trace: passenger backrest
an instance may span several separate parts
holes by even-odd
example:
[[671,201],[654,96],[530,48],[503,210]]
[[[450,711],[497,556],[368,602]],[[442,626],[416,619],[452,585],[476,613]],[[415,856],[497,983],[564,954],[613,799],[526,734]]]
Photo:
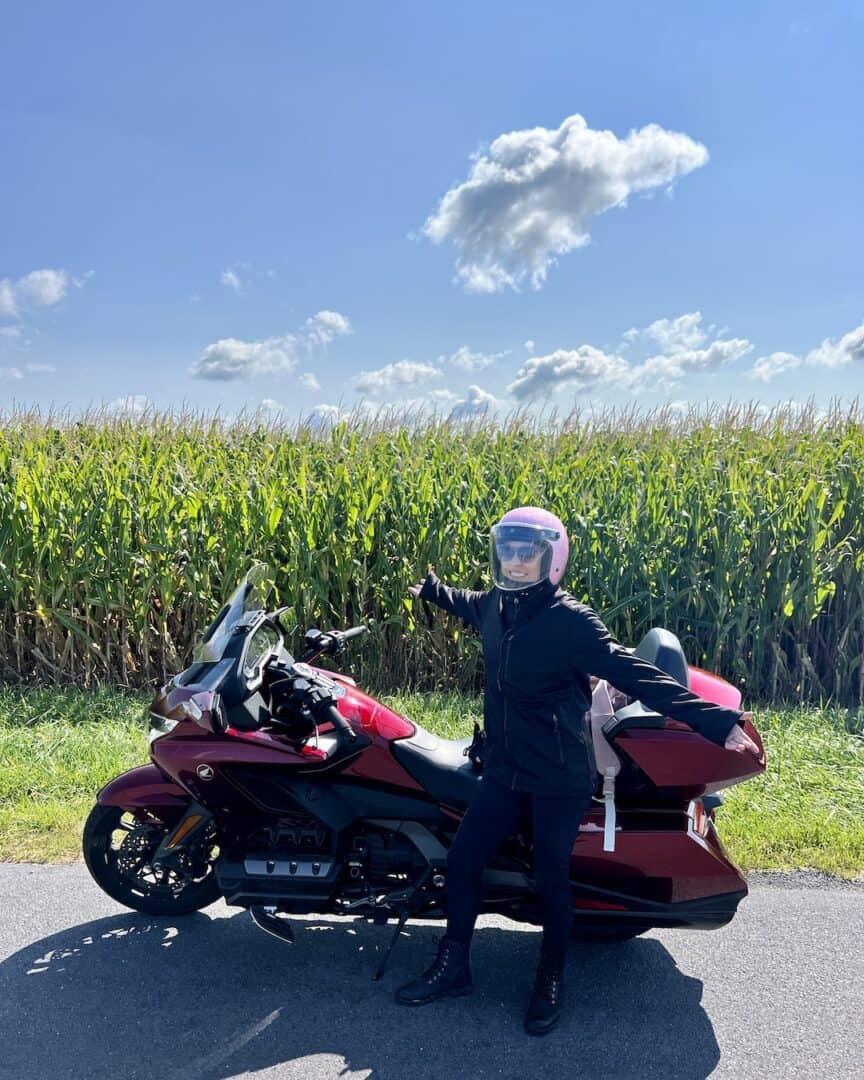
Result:
[[675,634],[663,628],[658,627],[651,630],[646,634],[633,651],[634,655],[655,665],[686,688],[689,688],[689,669],[679,640]]
[[593,691],[589,718],[592,742],[597,771],[601,778],[607,775],[607,769],[613,770],[612,775],[616,777],[622,765],[618,756],[603,734],[603,726],[614,714],[608,684],[603,680],[598,680]]

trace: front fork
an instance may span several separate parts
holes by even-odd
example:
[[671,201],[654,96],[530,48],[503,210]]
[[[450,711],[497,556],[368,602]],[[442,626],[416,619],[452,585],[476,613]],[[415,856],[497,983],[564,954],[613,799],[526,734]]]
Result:
[[188,872],[184,867],[181,855],[189,856],[196,843],[201,839],[206,829],[214,820],[212,813],[193,800],[172,830],[164,836],[151,861],[151,865],[157,870],[172,870],[184,877],[188,877]]

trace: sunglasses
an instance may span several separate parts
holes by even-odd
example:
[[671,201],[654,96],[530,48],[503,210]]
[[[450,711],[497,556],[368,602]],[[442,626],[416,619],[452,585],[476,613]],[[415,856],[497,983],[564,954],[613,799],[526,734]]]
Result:
[[527,562],[532,560],[539,555],[542,547],[540,544],[528,542],[502,542],[497,545],[497,551],[501,560],[505,562],[517,561],[522,562]]

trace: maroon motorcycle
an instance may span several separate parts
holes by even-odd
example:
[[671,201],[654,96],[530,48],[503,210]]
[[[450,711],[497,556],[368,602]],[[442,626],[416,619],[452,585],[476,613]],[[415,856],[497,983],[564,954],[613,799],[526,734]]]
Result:
[[[267,611],[260,591],[267,569],[259,565],[250,572],[207,629],[189,667],[166,684],[150,706],[150,764],[131,769],[102,788],[84,829],[83,852],[89,871],[105,892],[124,905],[154,915],[191,913],[223,897],[228,904],[248,908],[258,926],[284,940],[293,940],[288,914],[327,913],[398,921],[390,948],[408,917],[440,917],[446,909],[448,848],[478,781],[481,766],[468,739],[445,741],[364,694],[350,678],[311,665],[319,656],[337,657],[365,628],[306,632],[299,660],[285,650],[284,610]],[[759,747],[759,756],[721,748],[686,726],[631,702],[601,681],[596,684],[585,733],[596,763],[596,792],[570,859],[575,934],[584,938],[621,941],[654,927],[718,928],[730,921],[748,887],[722,848],[713,817],[722,800],[716,791],[765,771],[762,741],[748,720],[746,731]],[[540,908],[532,877],[532,839],[527,827],[504,842],[484,874],[485,912],[539,925]],[[737,709],[741,694],[727,682],[687,664],[677,637],[658,627],[634,650],[704,698]]]

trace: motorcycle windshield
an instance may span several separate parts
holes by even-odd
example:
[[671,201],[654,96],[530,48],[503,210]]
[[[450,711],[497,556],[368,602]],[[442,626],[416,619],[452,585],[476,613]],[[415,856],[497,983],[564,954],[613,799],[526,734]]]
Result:
[[264,610],[272,578],[269,566],[263,563],[256,563],[244,577],[214,620],[206,629],[200,641],[193,651],[193,661],[203,663],[217,662],[222,658],[229,640],[236,626],[251,612]]

